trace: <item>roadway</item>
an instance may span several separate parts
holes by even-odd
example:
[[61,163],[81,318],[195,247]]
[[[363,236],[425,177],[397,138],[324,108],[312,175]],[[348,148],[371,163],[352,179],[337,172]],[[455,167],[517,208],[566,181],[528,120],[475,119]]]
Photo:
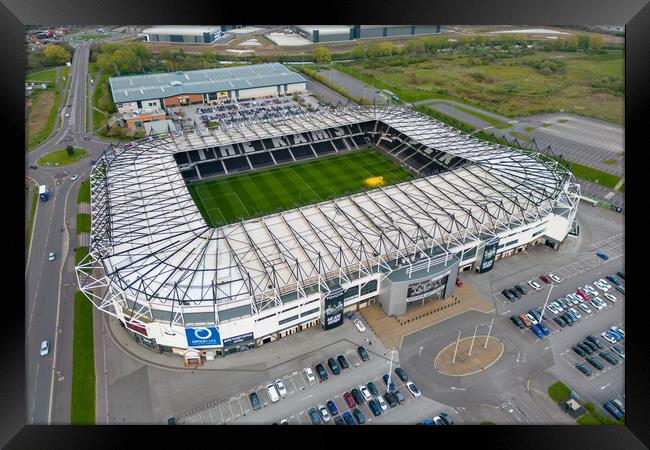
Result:
[[[51,167],[40,167],[36,170],[27,169],[26,175],[37,184],[46,184],[50,192],[50,200],[38,204],[25,278],[26,290],[26,362],[27,376],[26,421],[30,424],[69,423],[72,362],[72,350],[74,295],[76,283],[74,272],[74,249],[76,245],[76,193],[80,183],[90,172],[88,159],[96,159],[108,144],[95,139],[85,141],[86,115],[86,88],[89,53],[89,43],[82,43],[77,46],[72,60],[68,83],[70,96],[60,112],[60,127],[42,144],[26,154],[26,167],[33,165],[44,154],[69,144],[87,149],[91,156],[78,163],[63,168]],[[40,342],[45,339],[50,340],[50,354],[44,358],[39,356]],[[57,254],[55,261],[48,261],[47,256],[51,251]],[[74,182],[70,181],[70,174],[78,174],[79,178]]]

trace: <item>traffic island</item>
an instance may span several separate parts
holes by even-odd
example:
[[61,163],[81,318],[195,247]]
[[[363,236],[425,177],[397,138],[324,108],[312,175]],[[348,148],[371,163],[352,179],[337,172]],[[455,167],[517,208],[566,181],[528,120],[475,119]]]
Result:
[[434,368],[441,373],[450,376],[466,376],[481,372],[487,369],[499,360],[504,351],[504,345],[501,340],[493,336],[482,336],[470,337],[464,338],[457,342],[452,342],[441,350],[434,359]]
[[88,153],[85,149],[69,146],[68,147],[47,153],[40,158],[37,162],[38,165],[42,167],[53,167],[63,166],[76,163],[80,161],[88,155]]

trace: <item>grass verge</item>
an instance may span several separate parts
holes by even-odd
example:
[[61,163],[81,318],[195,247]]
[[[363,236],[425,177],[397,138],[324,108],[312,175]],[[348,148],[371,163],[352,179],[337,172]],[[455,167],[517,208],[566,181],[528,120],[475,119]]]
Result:
[[62,149],[53,151],[48,153],[43,156],[38,160],[37,164],[41,166],[62,166],[72,164],[77,162],[87,156],[87,151],[84,149],[75,147],[74,151],[72,156],[68,155],[66,149]]
[[615,419],[611,417],[605,415],[596,410],[595,406],[590,401],[583,406],[589,412],[585,414],[577,419],[576,422],[581,425],[624,425],[624,419]]
[[90,203],[90,179],[88,178],[81,182],[77,199],[77,204],[82,203]]
[[90,214],[85,214],[79,213],[81,214],[77,214],[76,221],[77,234],[82,233],[90,233],[91,225],[91,218]]
[[95,425],[95,378],[92,309],[92,304],[81,291],[75,292],[73,350],[71,408],[71,425]]
[[549,386],[548,391],[549,396],[555,401],[559,402],[565,399],[569,396],[571,392],[569,388],[565,384],[559,381]]
[[570,162],[571,169],[576,178],[594,182],[608,188],[614,188],[620,179],[622,177],[614,175],[576,163]]
[[[75,250],[75,265],[77,265],[88,255],[89,251],[88,247],[77,247]],[[89,274],[89,270],[85,269],[84,272]]]
[[510,123],[505,123],[507,124],[502,124],[495,127],[495,128],[500,129],[504,129],[511,128],[513,125]]
[[38,190],[35,186],[33,191],[31,208],[29,217],[28,222],[28,227],[26,231],[25,242],[25,264],[27,264],[27,256],[29,252],[31,237],[33,230],[36,211],[39,199],[38,194]]

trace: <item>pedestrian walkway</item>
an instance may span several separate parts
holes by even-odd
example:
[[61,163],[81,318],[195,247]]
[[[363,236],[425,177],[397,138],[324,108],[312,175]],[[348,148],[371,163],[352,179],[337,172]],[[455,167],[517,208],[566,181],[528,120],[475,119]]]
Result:
[[91,234],[83,232],[85,233],[79,233],[77,237],[77,243],[79,247],[89,247],[90,245],[90,235]]
[[90,214],[91,212],[91,208],[89,203],[81,202],[83,203],[78,204],[78,213],[81,214]]
[[395,348],[400,349],[404,337],[425,328],[470,310],[478,311],[487,314],[495,311],[492,304],[483,298],[472,288],[466,284],[461,288],[456,288],[453,296],[443,300],[432,300],[424,305],[412,308],[404,315],[392,317],[386,316],[379,303],[360,310],[360,312],[370,327],[382,342],[386,348]]

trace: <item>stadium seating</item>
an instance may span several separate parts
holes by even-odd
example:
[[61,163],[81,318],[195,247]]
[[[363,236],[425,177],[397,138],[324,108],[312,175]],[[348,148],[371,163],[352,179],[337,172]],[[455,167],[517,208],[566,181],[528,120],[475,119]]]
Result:
[[223,167],[222,162],[217,160],[218,161],[210,161],[202,163],[197,165],[197,168],[202,178],[204,178],[216,175],[224,174],[225,172]]
[[240,157],[224,159],[223,161],[229,173],[240,172],[250,170],[251,168],[246,157]]
[[331,141],[325,141],[323,142],[313,143],[312,146],[314,150],[318,155],[322,155],[330,153],[334,153],[336,150],[334,146],[332,145]]
[[290,150],[296,160],[303,159],[307,159],[312,158],[316,156],[309,145],[303,145],[301,146],[291,147]]
[[252,154],[248,156],[249,160],[254,168],[258,168],[271,166],[275,164],[271,156],[270,152],[264,152],[260,153]]
[[283,150],[278,150],[271,152],[273,156],[273,157],[277,163],[281,163],[290,161],[294,161],[291,155],[287,149],[281,149]]

